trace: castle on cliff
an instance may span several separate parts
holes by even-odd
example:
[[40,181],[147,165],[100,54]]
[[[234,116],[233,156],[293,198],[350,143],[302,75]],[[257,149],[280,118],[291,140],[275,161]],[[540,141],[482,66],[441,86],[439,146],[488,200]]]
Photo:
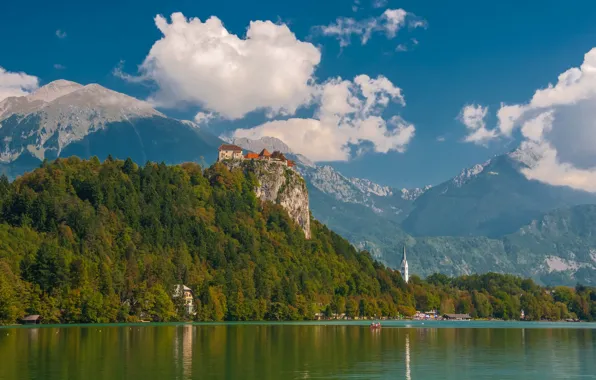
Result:
[[286,158],[284,154],[279,151],[275,151],[271,154],[267,149],[263,149],[260,153],[248,152],[245,156],[243,153],[243,148],[230,144],[222,144],[218,149],[218,161],[229,160],[255,160],[279,163],[280,164],[287,166],[291,168],[295,167],[295,162]]

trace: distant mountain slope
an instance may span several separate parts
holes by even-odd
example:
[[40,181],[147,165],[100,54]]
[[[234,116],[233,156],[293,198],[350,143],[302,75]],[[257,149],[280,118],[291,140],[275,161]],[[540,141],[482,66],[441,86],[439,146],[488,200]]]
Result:
[[84,158],[96,156],[102,159],[110,155],[119,158],[131,157],[138,162],[154,161],[172,163],[204,160],[207,164],[215,161],[217,154],[216,148],[221,143],[220,139],[200,129],[192,122],[175,120],[167,117],[154,109],[147,103],[95,84],[85,86],[72,82],[59,80],[42,87],[28,96],[7,98],[0,103],[0,171],[13,177],[38,166],[42,160],[75,155]]
[[477,165],[464,171],[453,179],[430,189],[416,200],[412,211],[403,222],[403,227],[407,232],[417,236],[481,236],[496,237],[515,232],[519,228],[546,212],[559,208],[588,203],[596,203],[595,195],[562,187],[551,186],[537,181],[529,180],[520,172],[520,167],[524,164],[514,158],[514,154],[498,156],[482,165]]
[[[377,258],[394,267],[399,267],[403,245],[407,247],[411,272],[423,276],[438,272],[454,275],[478,273],[493,271],[531,276],[541,282],[552,284],[596,283],[596,272],[589,270],[596,262],[595,244],[582,236],[592,233],[596,226],[590,215],[596,206],[588,205],[552,210],[556,208],[594,200],[594,195],[526,180],[519,170],[523,165],[531,165],[531,155],[516,151],[464,170],[451,180],[432,188],[405,190],[387,188],[363,179],[347,178],[328,165],[298,166],[307,182],[313,216],[349,240],[359,248],[368,250]],[[416,220],[418,227],[433,233],[446,232],[441,236],[412,235],[403,230],[401,221],[405,218],[404,226]],[[573,223],[562,217],[573,210]],[[538,234],[533,226],[541,226]],[[554,219],[559,222],[543,224]]]
[[531,277],[542,283],[575,285],[578,281],[585,284],[596,284],[596,205],[583,205],[553,211],[537,218],[513,233],[499,238],[490,238],[482,236],[462,237],[452,236],[414,237],[403,231],[398,222],[382,218],[364,205],[341,202],[327,194],[309,187],[310,199],[313,216],[355,244],[358,248],[370,251],[374,257],[395,268],[400,267],[403,245],[407,248],[410,272],[423,277],[438,272],[453,275],[493,272],[511,273]]
[[[536,219],[513,234],[504,238],[506,249],[522,263],[527,256],[534,256],[545,259],[535,263],[534,271],[541,273],[541,277],[545,282],[558,283],[567,280],[569,276],[583,283],[596,283],[596,205],[579,205],[569,208],[554,210]],[[532,266],[531,262],[526,264]]]

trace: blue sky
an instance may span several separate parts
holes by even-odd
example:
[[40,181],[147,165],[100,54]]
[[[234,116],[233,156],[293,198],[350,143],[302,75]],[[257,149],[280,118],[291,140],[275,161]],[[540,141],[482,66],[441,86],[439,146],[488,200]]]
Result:
[[[456,174],[464,167],[484,161],[493,155],[515,148],[521,140],[518,134],[489,141],[483,145],[463,143],[467,128],[456,118],[466,104],[479,104],[489,108],[484,122],[490,129],[497,124],[496,112],[502,103],[519,104],[527,102],[537,90],[557,81],[558,75],[573,67],[580,66],[586,53],[596,45],[596,1],[503,1],[490,3],[474,1],[389,1],[377,8],[371,0],[282,2],[276,1],[146,1],[64,1],[59,4],[39,1],[5,3],[0,14],[0,33],[4,36],[0,66],[11,72],[22,72],[39,77],[41,84],[63,78],[85,84],[95,82],[112,89],[142,98],[150,96],[155,89],[155,84],[132,83],[112,74],[122,60],[122,71],[134,76],[155,42],[162,37],[153,20],[158,13],[167,18],[174,12],[182,12],[187,18],[196,17],[204,21],[211,16],[218,17],[229,32],[244,38],[250,20],[267,20],[287,24],[298,40],[312,44],[321,51],[320,64],[316,65],[314,75],[319,82],[338,77],[349,80],[362,73],[372,78],[382,75],[402,91],[406,105],[390,104],[382,114],[398,115],[415,126],[415,135],[400,152],[389,150],[388,154],[369,151],[333,165],[347,175],[367,178],[383,184],[407,187],[438,183]],[[350,45],[341,48],[337,39],[314,31],[313,27],[331,25],[341,16],[361,20],[378,17],[387,9],[402,9],[427,22],[427,28],[401,28],[393,39],[381,32],[373,34],[364,46],[355,35]],[[218,134],[238,128],[252,128],[268,120],[262,112],[252,112],[233,121],[216,118],[206,126]],[[203,107],[195,103],[178,108],[159,109],[172,116],[191,119]],[[273,119],[311,116],[317,106],[300,108],[295,115],[278,116]],[[408,52],[395,51],[399,44],[407,45]]]

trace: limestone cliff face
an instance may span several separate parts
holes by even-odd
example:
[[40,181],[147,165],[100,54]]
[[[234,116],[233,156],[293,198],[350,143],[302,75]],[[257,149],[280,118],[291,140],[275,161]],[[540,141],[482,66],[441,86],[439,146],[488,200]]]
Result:
[[309,199],[305,181],[297,172],[281,164],[273,162],[257,161],[238,161],[234,160],[226,163],[229,168],[240,167],[246,171],[254,174],[260,184],[255,189],[256,194],[262,201],[269,201],[281,205],[288,213],[291,218],[302,228],[307,239],[311,238]]

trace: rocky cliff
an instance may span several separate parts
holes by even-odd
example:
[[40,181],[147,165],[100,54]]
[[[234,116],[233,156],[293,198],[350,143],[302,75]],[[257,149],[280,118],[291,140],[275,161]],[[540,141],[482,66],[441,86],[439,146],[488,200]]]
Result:
[[224,164],[231,169],[239,167],[248,172],[253,173],[259,182],[259,186],[254,189],[256,194],[262,201],[269,201],[281,205],[288,213],[293,220],[302,228],[307,239],[311,238],[310,223],[310,215],[308,191],[304,179],[295,171],[279,163],[259,161],[233,161],[224,161]]

